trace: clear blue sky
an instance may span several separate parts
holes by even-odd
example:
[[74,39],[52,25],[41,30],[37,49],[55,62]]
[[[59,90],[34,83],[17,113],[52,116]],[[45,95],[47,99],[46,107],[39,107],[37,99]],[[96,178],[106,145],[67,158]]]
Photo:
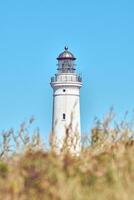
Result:
[[134,107],[134,0],[114,0],[110,1],[106,0],[70,0],[66,1],[60,0],[25,0],[21,1],[15,0],[1,0],[0,3],[0,131],[13,127],[16,129],[20,123],[30,118],[33,114],[36,120],[34,125],[39,127],[44,138],[47,137],[51,129],[52,97],[52,90],[49,84],[50,78],[56,71],[56,57],[63,49],[65,45],[68,45],[70,50],[74,53],[77,58],[77,70],[83,74],[83,87],[81,91],[81,110],[82,132],[88,132],[95,116],[102,117],[112,104],[120,117],[127,110],[131,111]]

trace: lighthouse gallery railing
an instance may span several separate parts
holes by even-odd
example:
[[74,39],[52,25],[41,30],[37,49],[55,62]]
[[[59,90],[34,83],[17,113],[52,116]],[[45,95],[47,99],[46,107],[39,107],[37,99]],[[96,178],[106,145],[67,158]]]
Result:
[[51,78],[51,82],[58,82],[56,81],[63,82],[82,82],[82,77],[80,76],[56,76]]

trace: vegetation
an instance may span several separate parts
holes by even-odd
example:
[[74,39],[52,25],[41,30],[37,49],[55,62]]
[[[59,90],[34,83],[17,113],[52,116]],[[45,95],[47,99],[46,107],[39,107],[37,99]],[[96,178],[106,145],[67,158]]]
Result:
[[28,125],[22,124],[19,131],[15,134],[13,130],[7,132],[3,132],[1,137],[0,172],[0,200],[130,200],[134,198],[134,186],[133,182],[134,178],[134,145],[132,125],[133,124],[123,121],[118,125],[110,127],[110,123],[113,118],[113,114],[111,111],[101,123],[96,119],[96,124],[92,131],[91,142],[87,135],[83,140],[83,145],[82,150],[79,156],[72,155],[65,149],[58,156],[53,150],[53,146],[47,151],[41,142],[38,129],[30,139],[28,126],[33,122],[33,118],[29,121]]

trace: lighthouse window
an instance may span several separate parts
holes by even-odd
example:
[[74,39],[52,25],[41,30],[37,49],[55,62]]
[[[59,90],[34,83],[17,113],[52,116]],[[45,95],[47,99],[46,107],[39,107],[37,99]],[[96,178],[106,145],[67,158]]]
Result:
[[64,112],[63,114],[63,118],[65,121],[66,117],[66,114]]
[[64,90],[63,88],[63,92],[66,92],[65,88]]

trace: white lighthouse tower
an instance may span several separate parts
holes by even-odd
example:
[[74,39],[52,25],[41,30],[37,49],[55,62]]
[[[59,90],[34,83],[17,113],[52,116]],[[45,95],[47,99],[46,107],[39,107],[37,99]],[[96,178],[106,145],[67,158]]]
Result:
[[58,65],[57,72],[54,77],[51,78],[51,85],[53,89],[53,106],[52,127],[52,134],[54,134],[55,138],[56,145],[59,150],[61,150],[65,141],[66,138],[69,138],[69,143],[70,147],[69,147],[71,151],[79,152],[81,148],[80,142],[81,134],[80,113],[80,89],[82,85],[82,78],[78,75],[77,75],[75,67],[75,61],[76,59],[73,54],[69,51],[67,47],[66,46],[64,52],[59,55],[57,59],[58,61]]

